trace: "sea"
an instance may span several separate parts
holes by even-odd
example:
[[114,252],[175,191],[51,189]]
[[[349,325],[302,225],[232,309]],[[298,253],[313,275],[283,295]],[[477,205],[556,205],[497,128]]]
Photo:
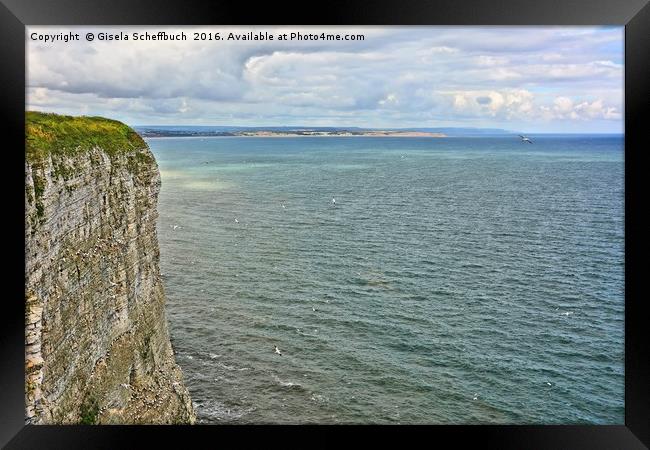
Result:
[[158,231],[169,328],[173,347],[201,424],[624,424],[624,136],[603,135],[531,135],[532,145],[512,136],[450,137],[192,137],[147,139],[161,171]]

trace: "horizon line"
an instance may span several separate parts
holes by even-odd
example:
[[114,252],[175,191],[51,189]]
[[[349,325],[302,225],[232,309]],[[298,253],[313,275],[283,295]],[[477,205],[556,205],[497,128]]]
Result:
[[290,128],[307,130],[325,128],[343,130],[353,129],[372,130],[401,130],[432,129],[467,130],[488,131],[492,130],[501,134],[528,134],[532,135],[537,134],[588,134],[592,135],[596,134],[611,135],[624,135],[626,131],[606,131],[602,132],[586,131],[568,132],[546,131],[539,131],[523,132],[519,130],[515,131],[491,127],[452,126],[426,127],[374,127],[352,126],[333,126],[323,125],[313,126],[291,125],[266,125],[262,126],[256,125],[215,125],[193,124],[134,124],[129,126],[140,128],[145,127],[197,127],[246,128],[253,128],[257,129],[274,128]]

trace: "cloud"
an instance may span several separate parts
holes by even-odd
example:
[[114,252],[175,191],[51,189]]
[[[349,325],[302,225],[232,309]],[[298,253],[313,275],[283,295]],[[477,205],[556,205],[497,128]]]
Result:
[[583,102],[575,106],[575,112],[580,116],[584,118],[593,118],[616,119],[621,118],[621,114],[616,108],[603,105],[603,100],[599,99],[590,103],[588,102]]
[[563,96],[555,97],[551,103],[547,103],[542,100],[536,98],[532,92],[525,90],[504,90],[502,91],[467,91],[450,93],[454,98],[454,107],[457,112],[466,116],[483,117],[488,116],[498,118],[502,120],[510,120],[515,117],[537,120],[541,119],[546,121],[561,120],[576,120],[583,121],[591,119],[621,120],[621,112],[615,107],[605,105],[603,99],[588,101],[577,102],[573,99]]
[[534,95],[527,90],[507,89],[499,91],[468,91],[452,92],[448,94],[454,96],[454,106],[457,111],[463,115],[482,117],[480,116],[500,117],[504,119],[509,119],[515,115],[524,116],[530,116],[534,109],[533,103]]
[[502,56],[481,55],[476,58],[476,64],[480,66],[503,66],[509,62],[509,58]]
[[[622,128],[623,38],[622,28],[585,27],[571,28],[547,27],[362,27],[348,28],[253,27],[183,29],[190,37],[193,31],[245,32],[265,29],[274,33],[313,32],[364,33],[367,39],[353,42],[301,41],[246,42],[206,41],[165,42],[102,41],[47,44],[28,40],[28,107],[69,113],[106,115],[138,124],[167,123],[198,123],[242,125],[275,124],[303,124],[424,127],[443,125],[469,126],[478,125],[514,129],[545,121],[547,130],[564,121],[573,121],[584,129],[609,120],[611,129]],[[87,31],[133,32],[132,28],[83,28],[73,29],[83,35]],[[57,27],[29,27],[28,32],[64,32],[71,29]]]

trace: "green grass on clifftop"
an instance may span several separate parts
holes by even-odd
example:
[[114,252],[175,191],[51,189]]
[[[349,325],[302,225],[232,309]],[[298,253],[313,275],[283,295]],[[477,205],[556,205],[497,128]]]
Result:
[[55,154],[72,156],[80,152],[88,150],[96,146],[100,147],[110,155],[146,147],[145,142],[134,130],[119,121],[98,117],[80,116],[76,117],[47,113],[28,111],[26,115],[26,157],[28,162],[35,162]]

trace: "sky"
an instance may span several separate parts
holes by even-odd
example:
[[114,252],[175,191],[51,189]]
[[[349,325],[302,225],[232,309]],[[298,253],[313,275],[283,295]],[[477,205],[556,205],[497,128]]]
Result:
[[[478,127],[497,128],[526,133],[623,133],[624,27],[299,27],[27,27],[27,109],[74,115],[97,115],[118,119],[130,125],[315,126],[390,128]],[[277,40],[278,35],[293,32],[305,34],[364,34],[363,41]],[[186,33],[188,41],[133,41],[132,33]],[[277,38],[272,41],[228,41],[228,33],[269,32]],[[78,32],[81,40],[45,42],[43,36]],[[219,33],[222,41],[194,41],[194,32]],[[129,41],[101,41],[98,33],[121,33],[130,37]],[[91,31],[97,37],[89,43],[84,36]]]

